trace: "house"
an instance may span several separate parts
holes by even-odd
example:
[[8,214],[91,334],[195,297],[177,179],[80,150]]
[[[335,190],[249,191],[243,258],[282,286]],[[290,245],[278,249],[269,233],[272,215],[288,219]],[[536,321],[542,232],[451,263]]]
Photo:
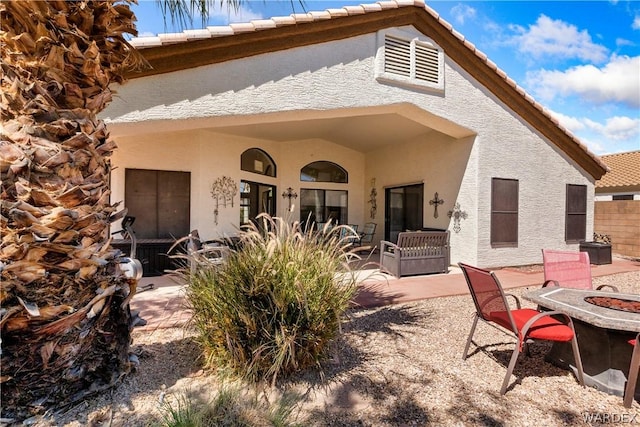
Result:
[[640,258],[640,150],[601,156],[601,160],[609,167],[609,171],[595,183],[594,232],[599,235],[608,236],[611,243],[612,252],[616,254],[631,257]]
[[612,154],[600,156],[600,158],[610,170],[596,182],[595,193],[595,200],[600,201],[623,200],[640,200],[640,150],[629,152]]
[[529,95],[471,43],[421,1],[394,0],[196,30],[132,39],[153,68],[140,73],[132,73],[102,116],[119,147],[112,159],[112,202],[123,201],[136,220],[138,237],[153,239],[183,235],[196,228],[204,239],[232,234],[262,211],[296,220],[334,221],[351,224],[377,223],[376,240],[395,240],[400,231],[430,228],[451,230],[451,263],[462,261],[482,266],[520,265],[541,262],[541,247],[578,249],[578,242],[593,234],[594,183],[606,172],[606,166]]

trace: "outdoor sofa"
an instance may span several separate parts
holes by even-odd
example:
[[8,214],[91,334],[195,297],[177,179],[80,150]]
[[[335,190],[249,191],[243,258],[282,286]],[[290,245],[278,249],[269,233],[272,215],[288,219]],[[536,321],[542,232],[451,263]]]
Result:
[[380,258],[381,270],[397,277],[436,273],[445,273],[449,271],[450,260],[449,231],[417,231],[415,232],[399,232],[397,244],[382,239],[381,244]]

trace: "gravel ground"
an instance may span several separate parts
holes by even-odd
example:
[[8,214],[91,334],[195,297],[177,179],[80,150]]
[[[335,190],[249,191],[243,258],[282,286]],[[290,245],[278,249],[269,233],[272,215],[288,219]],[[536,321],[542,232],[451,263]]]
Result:
[[[531,346],[531,357],[520,356],[506,396],[500,396],[499,391],[513,347],[514,339],[481,322],[474,338],[481,348],[472,347],[470,356],[464,362],[461,357],[475,310],[469,295],[434,299],[373,309],[351,311],[340,338],[323,368],[323,379],[316,373],[309,373],[280,384],[271,396],[287,391],[299,393],[302,397],[296,409],[297,419],[304,426],[418,426],[431,425],[454,426],[536,426],[595,425],[628,422],[640,423],[640,407],[636,401],[630,410],[622,406],[622,398],[579,385],[573,375],[544,361],[549,345],[541,342]],[[146,426],[158,415],[159,398],[175,398],[185,393],[198,393],[205,396],[217,387],[215,378],[203,372],[197,360],[198,349],[191,339],[191,332],[180,329],[164,329],[151,332],[134,332],[134,349],[141,361],[139,369],[111,392],[85,402],[54,417],[36,422],[41,425],[90,426]],[[596,278],[594,285],[614,284],[623,292],[640,294],[640,271]],[[526,287],[509,291],[520,296]],[[525,307],[532,304],[522,300]]]

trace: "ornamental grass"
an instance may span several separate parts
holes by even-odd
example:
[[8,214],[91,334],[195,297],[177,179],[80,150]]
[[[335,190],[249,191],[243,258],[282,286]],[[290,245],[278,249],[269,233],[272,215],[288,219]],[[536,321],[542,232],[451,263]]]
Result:
[[193,313],[192,321],[203,349],[206,367],[230,372],[252,382],[270,381],[274,385],[277,378],[315,366],[319,367],[321,361],[326,355],[330,344],[340,331],[341,319],[357,289],[356,276],[348,264],[356,255],[348,252],[349,241],[356,233],[346,226],[327,227],[316,232],[315,227],[303,228],[299,222],[290,223],[281,218],[262,215],[257,218],[257,224],[251,224],[240,232],[241,249],[232,252],[224,264],[212,264],[203,257],[191,258],[191,268],[182,269],[187,281],[186,299]]
[[286,394],[272,402],[268,399],[242,387],[241,384],[229,385],[223,384],[219,389],[212,393],[211,397],[205,398],[199,393],[189,391],[178,395],[172,398],[168,396],[164,397],[160,404],[158,421],[149,425],[156,427],[206,427],[210,426],[223,427],[302,427],[302,424],[295,421],[296,416],[295,409],[300,397],[293,394]]

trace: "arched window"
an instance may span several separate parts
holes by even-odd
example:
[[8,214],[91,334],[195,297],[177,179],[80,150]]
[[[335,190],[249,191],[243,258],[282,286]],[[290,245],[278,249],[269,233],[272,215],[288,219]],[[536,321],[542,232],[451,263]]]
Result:
[[276,175],[276,167],[275,163],[269,155],[261,149],[255,148],[251,148],[242,153],[241,158],[241,170],[255,173],[268,176],[275,177]]
[[346,170],[337,164],[327,161],[316,161],[304,166],[301,170],[300,180],[306,182],[323,182],[344,183],[348,183],[348,174]]

